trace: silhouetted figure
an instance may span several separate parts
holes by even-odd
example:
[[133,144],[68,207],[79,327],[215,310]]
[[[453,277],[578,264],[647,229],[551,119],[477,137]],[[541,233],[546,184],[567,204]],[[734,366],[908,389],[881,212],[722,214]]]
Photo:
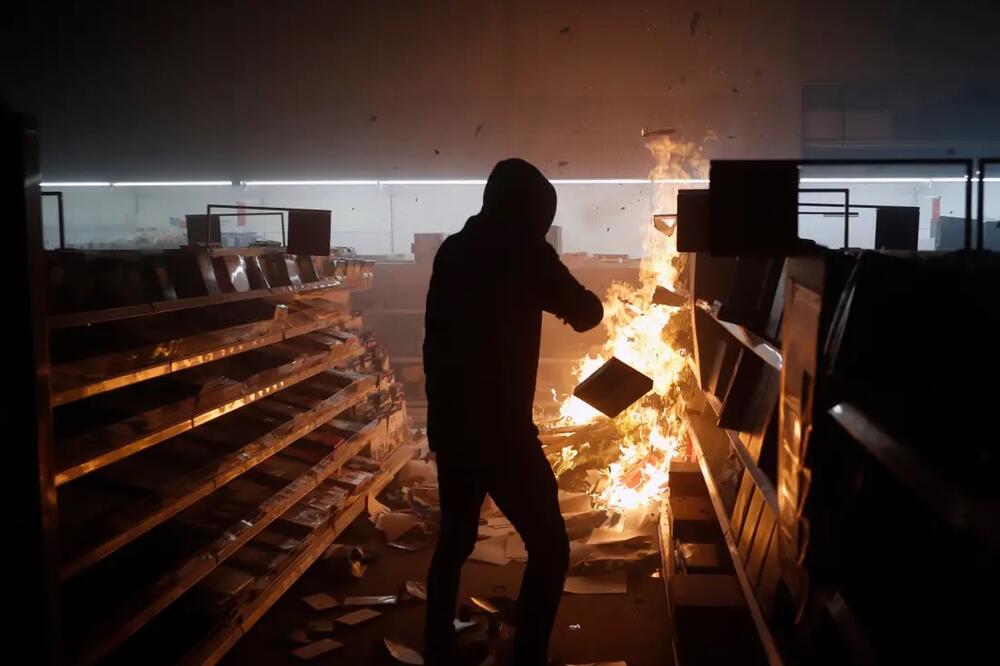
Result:
[[579,332],[598,326],[604,314],[600,300],[573,277],[544,238],[556,211],[556,191],[536,168],[521,159],[508,159],[497,164],[486,183],[482,211],[468,220],[462,230],[446,239],[435,257],[426,308],[424,352],[430,448],[437,453],[441,507],[441,530],[429,574],[425,655],[429,664],[448,663],[454,641],[453,627],[461,567],[476,544],[481,506],[488,493],[521,535],[529,555],[520,592],[514,653],[517,666],[546,663],[549,638],[568,566],[569,545],[558,503],[556,479],[543,453],[532,417],[543,310],[554,313]]

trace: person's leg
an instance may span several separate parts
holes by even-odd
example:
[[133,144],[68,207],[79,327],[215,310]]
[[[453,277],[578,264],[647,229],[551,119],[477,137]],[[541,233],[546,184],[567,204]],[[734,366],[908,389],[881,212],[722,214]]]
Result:
[[551,468],[537,441],[512,449],[510,457],[491,474],[487,490],[521,536],[529,556],[518,599],[517,631],[514,643],[514,663],[525,666],[547,663],[549,640],[562,592],[569,556],[569,544],[558,502],[558,488]]
[[455,639],[454,621],[462,566],[474,548],[477,537],[480,509],[485,497],[485,489],[477,471],[466,467],[444,464],[438,458],[438,476],[441,517],[441,528],[427,579],[427,599],[425,633],[425,661],[428,665],[448,663]]

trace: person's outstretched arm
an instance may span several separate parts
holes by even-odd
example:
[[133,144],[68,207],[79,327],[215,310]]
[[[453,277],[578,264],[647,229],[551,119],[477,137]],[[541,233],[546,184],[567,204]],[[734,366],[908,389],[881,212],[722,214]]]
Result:
[[540,252],[541,265],[540,278],[541,305],[543,309],[557,316],[570,325],[578,332],[586,331],[597,326],[603,318],[603,307],[599,298],[580,283],[560,260],[554,248],[546,242]]

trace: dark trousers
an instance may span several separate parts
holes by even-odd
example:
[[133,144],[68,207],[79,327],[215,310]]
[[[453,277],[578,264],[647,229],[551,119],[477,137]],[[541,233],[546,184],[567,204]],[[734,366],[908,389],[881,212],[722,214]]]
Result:
[[439,454],[437,459],[441,510],[441,529],[428,576],[425,658],[428,664],[446,664],[454,642],[454,622],[461,569],[476,544],[481,506],[489,494],[520,535],[528,553],[528,561],[523,577],[517,604],[517,627],[514,642],[514,663],[524,666],[547,663],[549,639],[560,599],[569,557],[569,543],[558,503],[556,479],[536,439],[519,446],[512,446],[490,463],[473,465],[450,460],[448,456]]

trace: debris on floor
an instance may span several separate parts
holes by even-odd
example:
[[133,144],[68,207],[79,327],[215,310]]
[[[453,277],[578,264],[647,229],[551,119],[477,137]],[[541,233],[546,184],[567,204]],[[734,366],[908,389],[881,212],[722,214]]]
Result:
[[626,572],[622,570],[605,574],[590,576],[567,576],[564,586],[564,592],[576,594],[625,594],[627,590]]
[[397,595],[388,595],[376,596],[364,596],[346,597],[343,602],[343,606],[381,606],[394,605],[398,603],[398,599]]
[[350,626],[353,626],[372,619],[381,615],[380,612],[365,608],[342,615],[337,618],[337,622]]
[[327,638],[315,642],[296,649],[290,653],[302,660],[309,660],[343,646],[340,642]]
[[401,663],[420,666],[424,664],[423,656],[416,650],[399,642],[385,638],[384,643],[385,647],[389,654],[397,661]]
[[312,608],[317,611],[327,610],[338,605],[337,600],[325,593],[318,593],[302,597],[302,600]]
[[406,581],[404,587],[406,594],[415,599],[426,600],[426,586],[423,582],[415,581]]
[[[284,636],[298,658],[307,660],[348,643],[356,651],[354,626],[378,621],[381,615],[399,613],[398,607],[427,600],[426,583],[415,579],[392,581],[393,594],[386,594],[371,585],[357,586],[370,564],[378,560],[382,546],[414,551],[433,546],[439,528],[440,514],[435,463],[426,454],[404,466],[395,483],[378,496],[367,499],[367,519],[376,540],[357,544],[335,543],[327,549],[321,559],[324,575],[347,586],[344,597],[336,594],[337,586],[304,591],[300,598],[316,615]],[[596,505],[590,493],[559,489],[558,500],[570,540],[570,568],[563,590],[570,595],[624,595],[629,593],[628,572],[648,558],[657,556],[656,511],[647,506],[624,511]],[[454,629],[465,637],[463,642],[488,640],[494,647],[510,638],[516,618],[516,600],[507,595],[505,585],[493,585],[491,595],[465,597],[460,603]],[[469,560],[501,567],[528,560],[527,547],[509,520],[488,496],[481,509],[478,539]],[[419,645],[411,648],[413,636],[391,630],[380,638],[383,658],[406,664],[423,664]],[[582,632],[582,625],[570,618],[569,631]],[[338,616],[323,613],[332,609],[341,610]],[[329,639],[334,632],[339,642]],[[644,580],[649,570],[641,571]]]
[[472,553],[469,558],[470,560],[484,562],[500,566],[506,565],[511,560],[506,554],[506,544],[509,536],[497,536],[479,540],[476,544]]

